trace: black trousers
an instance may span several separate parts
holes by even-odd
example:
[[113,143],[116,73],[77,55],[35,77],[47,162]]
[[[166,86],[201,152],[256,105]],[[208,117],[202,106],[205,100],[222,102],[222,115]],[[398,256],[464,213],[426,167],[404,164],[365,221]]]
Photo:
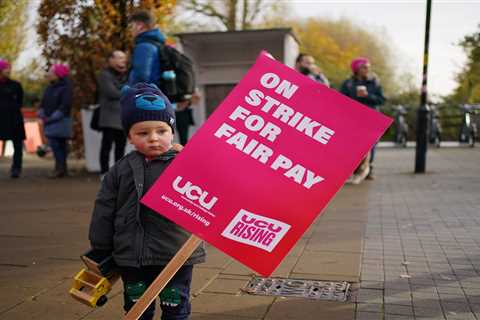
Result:
[[102,137],[100,153],[100,166],[102,174],[106,173],[109,169],[110,152],[112,148],[112,144],[115,143],[115,152],[114,150],[115,158],[115,162],[122,158],[125,152],[126,140],[126,136],[123,130],[116,129],[110,128],[102,128]]
[[[23,152],[23,139],[13,139],[12,142],[14,150],[11,168],[11,172],[13,172],[20,173],[22,168]],[[6,140],[3,142],[5,143],[8,141]]]
[[193,119],[192,110],[189,108],[186,109],[181,111],[177,111],[175,112],[176,120],[176,128],[179,136],[179,140],[181,145],[185,145],[188,141],[189,135],[189,127],[194,124]]

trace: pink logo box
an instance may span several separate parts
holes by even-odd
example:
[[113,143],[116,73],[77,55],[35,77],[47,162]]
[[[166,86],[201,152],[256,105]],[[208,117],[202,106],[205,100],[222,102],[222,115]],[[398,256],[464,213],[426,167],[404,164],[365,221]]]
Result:
[[262,53],[243,79],[230,93],[143,198],[143,203],[262,275],[269,276],[324,208],[391,123],[391,119],[378,112],[345,97],[337,92],[317,83]]

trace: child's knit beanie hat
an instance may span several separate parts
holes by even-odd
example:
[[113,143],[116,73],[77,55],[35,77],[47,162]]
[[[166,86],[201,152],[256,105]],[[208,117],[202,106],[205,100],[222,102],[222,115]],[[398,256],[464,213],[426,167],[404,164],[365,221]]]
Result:
[[135,123],[145,121],[162,121],[167,123],[172,129],[174,133],[175,115],[174,110],[167,97],[160,91],[156,85],[144,83],[138,83],[133,86],[129,86],[127,85],[122,88],[122,95],[120,100],[121,108],[121,120],[124,131],[128,134],[129,130]]

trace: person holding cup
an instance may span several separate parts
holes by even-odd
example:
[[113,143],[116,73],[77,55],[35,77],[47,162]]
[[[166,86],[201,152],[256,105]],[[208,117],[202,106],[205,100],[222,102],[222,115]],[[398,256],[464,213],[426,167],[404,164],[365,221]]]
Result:
[[[378,79],[374,74],[370,72],[370,63],[368,59],[364,57],[359,57],[352,60],[351,64],[352,76],[348,79],[344,81],[341,87],[341,93],[369,107],[378,111],[380,110],[380,106],[383,105],[386,99],[384,96],[383,91]],[[369,163],[370,163],[369,173],[366,179],[374,180],[373,169],[373,164],[375,153],[375,145],[371,150]]]

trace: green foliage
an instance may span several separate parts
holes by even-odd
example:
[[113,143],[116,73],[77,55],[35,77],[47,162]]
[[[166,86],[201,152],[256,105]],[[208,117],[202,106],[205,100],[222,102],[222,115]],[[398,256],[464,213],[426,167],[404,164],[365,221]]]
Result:
[[480,24],[479,30],[471,34],[467,35],[460,41],[459,46],[461,46],[466,54],[467,58],[465,65],[456,77],[457,86],[452,94],[444,97],[442,102],[440,111],[444,135],[445,135],[447,140],[458,140],[459,133],[462,121],[462,113],[459,107],[463,104],[476,104],[480,103]]
[[467,62],[456,78],[457,82],[457,86],[452,95],[446,97],[445,101],[449,101],[452,103],[480,103],[480,30],[470,35],[466,35],[462,41],[458,44],[463,48],[467,56]]
[[4,58],[11,62],[15,61],[23,47],[25,36],[25,23],[26,9],[28,4],[28,0],[0,0],[0,33],[1,37],[0,46],[0,58]]

